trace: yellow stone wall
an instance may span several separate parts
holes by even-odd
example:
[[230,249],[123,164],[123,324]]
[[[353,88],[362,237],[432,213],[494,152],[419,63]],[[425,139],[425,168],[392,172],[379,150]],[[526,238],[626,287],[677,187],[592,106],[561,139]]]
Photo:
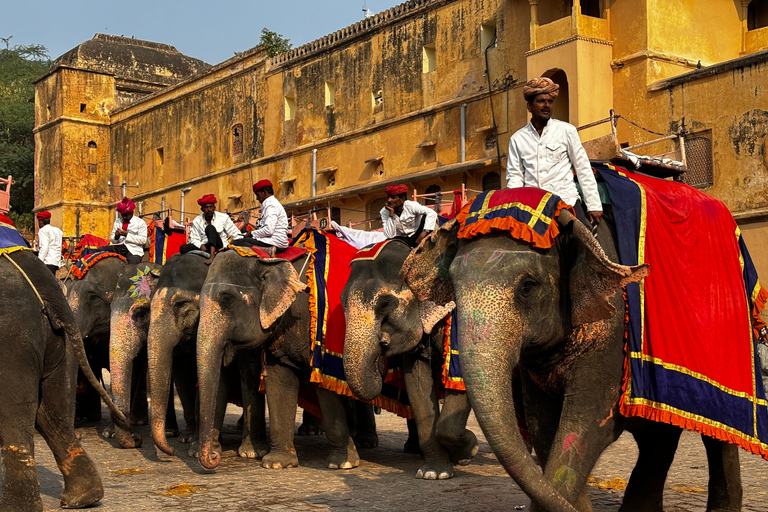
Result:
[[[127,191],[147,213],[166,207],[180,208],[182,188],[188,187],[184,216],[193,217],[198,210],[195,200],[205,193],[216,193],[221,210],[235,211],[256,206],[250,184],[266,177],[275,183],[276,196],[295,213],[330,204],[341,209],[342,223],[376,217],[385,183],[401,179],[421,193],[430,185],[440,186],[448,203],[455,188],[482,189],[483,176],[499,169],[494,145],[487,145],[492,126],[480,26],[495,20],[498,44],[488,51],[493,106],[501,155],[506,154],[509,137],[529,120],[520,88],[527,78],[562,68],[569,80],[569,121],[579,126],[607,117],[609,109],[663,135],[676,131],[681,122],[696,134],[712,135],[715,184],[706,191],[726,202],[743,226],[748,243],[768,255],[768,231],[761,216],[768,212],[765,190],[768,179],[765,138],[768,133],[768,104],[764,61],[662,87],[663,80],[695,71],[698,60],[705,67],[735,58],[762,43],[760,30],[744,34],[740,1],[724,0],[666,2],[659,0],[605,0],[602,19],[563,11],[563,0],[540,0],[536,43],[532,51],[529,0],[417,0],[270,60],[258,48],[233,58],[196,77],[168,87],[123,107],[116,98],[125,96],[114,76],[60,67],[36,85],[36,207],[51,209],[55,225],[60,218],[66,235],[74,235],[76,211],[80,211],[80,231],[106,236],[120,192],[106,183],[140,185]],[[657,137],[619,120],[618,142],[634,144]],[[312,199],[311,169],[314,149],[319,170],[337,167],[332,186],[328,174],[317,175],[317,199]],[[463,103],[466,107],[466,161],[460,161],[460,120]],[[435,71],[423,73],[424,45],[434,45]],[[233,155],[233,126],[242,125],[242,154]],[[607,124],[581,132],[583,141],[606,134]],[[334,106],[325,106],[325,82],[334,82]],[[285,97],[294,99],[295,118],[285,121]],[[670,142],[646,148],[649,154],[672,150]],[[381,89],[383,103],[375,108],[372,94]],[[768,262],[756,258],[759,270],[768,275]]]

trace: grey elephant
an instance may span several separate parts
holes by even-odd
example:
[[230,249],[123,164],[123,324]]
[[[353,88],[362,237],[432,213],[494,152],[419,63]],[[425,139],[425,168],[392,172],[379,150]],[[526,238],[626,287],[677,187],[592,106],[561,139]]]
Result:
[[[150,298],[156,286],[161,269],[160,265],[153,263],[127,264],[118,277],[115,291],[111,303],[109,351],[109,363],[111,382],[111,390],[114,402],[124,412],[131,412],[138,417],[147,418],[146,384],[148,359],[146,346],[150,322]],[[139,435],[113,426],[114,432],[107,431],[105,436],[114,435],[122,448],[135,448],[140,446],[142,441]],[[172,401],[168,401],[170,413],[166,417],[166,431],[174,435],[179,434]]]
[[[292,263],[282,259],[243,257],[231,249],[218,254],[212,263],[201,294],[200,305],[200,327],[197,340],[198,370],[200,397],[200,443],[199,460],[205,468],[212,469],[218,466],[221,456],[213,449],[218,433],[214,424],[215,405],[222,360],[231,360],[234,353],[238,354],[243,382],[243,402],[247,412],[254,397],[258,398],[258,374],[263,346],[265,351],[265,384],[270,416],[270,444],[260,435],[251,439],[258,458],[262,455],[262,467],[275,469],[299,466],[293,442],[295,418],[300,382],[309,383],[311,351],[308,294],[302,294],[308,287],[299,277],[297,269],[304,268],[308,254]],[[327,462],[329,468],[351,468],[359,465],[359,456],[347,422],[347,398],[318,387],[317,393],[322,414],[325,433],[332,446]],[[370,426],[373,420],[371,406],[365,406],[363,418],[358,417],[357,441],[364,446],[375,446],[378,441]],[[245,422],[254,421],[246,415]]]
[[91,505],[103,497],[103,488],[95,466],[82,447],[74,432],[75,390],[78,363],[94,388],[107,403],[118,422],[126,426],[125,418],[112,403],[90,368],[77,324],[58,282],[47,268],[31,251],[20,250],[0,256],[0,323],[2,330],[0,337],[0,386],[4,390],[0,395],[0,450],[2,454],[2,497],[0,501],[0,512],[42,511],[34,454],[34,430],[39,431],[52,451],[64,478],[64,490],[61,496],[61,505],[66,508],[79,508]]
[[[118,257],[106,257],[95,262],[81,279],[72,279],[65,282],[67,289],[67,299],[76,320],[78,328],[83,338],[92,370],[100,380],[102,369],[109,367],[109,347],[111,312],[111,304],[114,294],[118,277],[127,264]],[[76,417],[81,420],[94,422],[101,420],[101,408],[99,400],[92,387],[86,383],[84,389],[78,391]],[[134,417],[134,422],[147,421],[145,409],[143,417]]]
[[[191,444],[188,454],[193,457],[197,452],[198,426],[197,369],[196,358],[198,330],[200,315],[200,293],[210,267],[204,263],[206,258],[192,252],[172,256],[163,267],[151,299],[148,338],[149,378],[151,403],[150,408],[151,432],[156,445],[164,452],[173,455],[174,451],[167,438],[170,417],[175,418],[171,390],[172,376],[181,402],[186,425],[179,435],[179,442]],[[217,394],[215,428],[219,431],[222,426],[227,399],[240,395],[238,370],[236,365],[222,376],[221,393]],[[264,401],[262,396],[260,405],[261,415],[258,414],[259,406],[252,407],[250,412],[258,417],[255,421],[244,426],[243,441],[239,451],[242,456],[256,457],[251,448],[251,429],[258,430],[257,436],[265,436]]]
[[471,407],[465,392],[446,388],[444,404],[440,411],[433,376],[443,360],[443,328],[434,329],[435,324],[442,321],[453,307],[438,307],[432,302],[420,303],[400,280],[399,275],[403,263],[411,252],[410,245],[393,239],[378,251],[375,258],[353,260],[349,279],[342,295],[347,323],[344,350],[344,371],[350,388],[357,397],[364,400],[372,400],[382,392],[381,363],[391,356],[403,354],[406,388],[419,435],[419,444],[424,456],[424,464],[417,470],[416,478],[445,479],[454,476],[453,464],[467,464],[479,448],[474,434],[465,428]]
[[[620,292],[623,286],[645,276],[648,268],[618,266],[612,226],[602,221],[595,237],[566,210],[556,219],[561,231],[554,246],[541,250],[499,231],[468,239],[457,239],[458,225],[454,220],[431,235],[408,259],[403,268],[403,277],[420,300],[432,300],[437,303],[456,302],[463,376],[475,415],[499,461],[538,507],[547,511],[592,510],[585,488],[587,479],[601,452],[627,428],[634,434],[640,453],[624,496],[622,511],[661,511],[664,482],[682,430],[678,427],[636,419],[627,420],[619,412],[624,356],[624,301]],[[710,480],[707,510],[730,511],[741,510],[741,488],[737,447],[703,436],[709,461]],[[511,392],[512,371],[518,363],[522,367],[525,416],[543,472],[536,466],[519,432]]]

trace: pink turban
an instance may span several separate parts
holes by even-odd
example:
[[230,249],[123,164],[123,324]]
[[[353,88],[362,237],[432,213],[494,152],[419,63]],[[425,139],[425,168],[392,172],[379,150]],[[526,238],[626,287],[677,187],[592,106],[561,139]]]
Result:
[[135,207],[135,203],[126,197],[123,197],[121,201],[116,205],[116,210],[121,214],[129,213],[134,211]]
[[535,78],[528,81],[523,88],[522,93],[527,102],[531,100],[537,95],[542,94],[550,94],[554,100],[558,95],[560,86],[552,81],[551,79],[544,77],[539,78]]

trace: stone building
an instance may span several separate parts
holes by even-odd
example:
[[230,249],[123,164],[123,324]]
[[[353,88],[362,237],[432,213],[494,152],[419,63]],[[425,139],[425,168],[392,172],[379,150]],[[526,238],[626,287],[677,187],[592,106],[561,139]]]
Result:
[[[193,199],[211,191],[221,198],[220,209],[235,211],[257,206],[249,185],[266,177],[276,183],[276,195],[291,213],[332,206],[334,217],[344,223],[377,217],[386,183],[405,183],[420,193],[460,189],[481,190],[503,185],[506,148],[510,135],[528,121],[520,89],[528,77],[547,75],[562,85],[554,116],[582,128],[607,117],[611,109],[623,117],[617,124],[618,144],[631,145],[683,132],[687,153],[694,158],[689,180],[726,203],[741,225],[761,273],[768,276],[768,154],[765,147],[768,134],[768,0],[707,0],[703,2],[656,0],[412,0],[271,59],[259,46],[212,67],[177,52],[172,46],[99,34],[56,60],[36,88],[36,208],[50,209],[67,236],[89,232],[105,237],[122,182],[145,213],[170,207],[196,215]],[[582,129],[584,141],[610,134],[609,122]],[[675,150],[675,138],[642,148],[653,155]]]

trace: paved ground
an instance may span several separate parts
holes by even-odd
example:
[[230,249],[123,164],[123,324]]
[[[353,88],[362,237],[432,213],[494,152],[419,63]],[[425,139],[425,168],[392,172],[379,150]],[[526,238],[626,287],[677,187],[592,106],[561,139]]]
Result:
[[[221,466],[215,471],[205,471],[195,460],[186,456],[186,446],[172,439],[172,444],[178,447],[176,456],[168,456],[156,450],[146,427],[138,429],[145,441],[140,450],[120,450],[114,442],[99,438],[95,425],[79,429],[87,452],[97,462],[105,487],[105,496],[97,509],[103,511],[231,511],[264,510],[320,511],[385,510],[409,511],[434,510],[475,511],[530,509],[530,502],[498,464],[473,417],[470,426],[481,441],[479,454],[470,466],[459,468],[454,478],[446,481],[424,481],[413,478],[420,463],[419,457],[401,453],[407,434],[405,421],[386,412],[377,417],[380,442],[379,448],[361,451],[362,462],[358,469],[333,471],[323,468],[328,443],[323,436],[295,437],[301,467],[295,469],[269,470],[261,468],[258,461],[238,458],[236,454],[239,433],[234,426],[239,416],[239,408],[230,406],[225,427],[225,452]],[[704,511],[706,502],[706,457],[699,435],[684,433],[667,485],[666,510],[677,512]],[[768,511],[768,462],[741,451],[745,511],[760,512]],[[625,435],[602,456],[592,476],[602,483],[617,478],[627,481],[637,452],[631,436]],[[42,439],[38,437],[36,447],[39,480],[46,510],[57,510],[63,483],[52,456]],[[622,490],[594,488],[590,489],[595,512],[617,511],[622,497]]]

